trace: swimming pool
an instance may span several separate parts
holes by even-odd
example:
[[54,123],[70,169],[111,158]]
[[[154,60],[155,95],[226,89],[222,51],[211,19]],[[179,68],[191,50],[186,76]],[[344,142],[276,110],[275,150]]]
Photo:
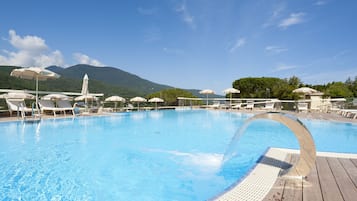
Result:
[[[246,174],[268,147],[298,148],[298,144],[293,134],[281,124],[267,120],[258,120],[251,123],[240,139],[237,157],[222,165],[221,160],[231,139],[251,114],[198,110],[187,111],[163,111],[120,113],[113,116],[99,117],[80,117],[72,119],[49,119],[33,124],[17,122],[0,123],[0,197],[6,200],[167,200],[206,200],[220,193]],[[357,153],[357,124],[352,124],[302,120],[313,135],[318,151],[324,151]]]

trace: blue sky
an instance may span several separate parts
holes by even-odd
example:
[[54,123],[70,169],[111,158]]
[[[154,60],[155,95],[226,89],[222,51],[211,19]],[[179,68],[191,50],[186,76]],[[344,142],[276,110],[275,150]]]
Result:
[[357,0],[256,0],[142,0],[136,1],[82,0],[70,1],[66,0],[56,1],[41,0],[25,1],[12,0],[1,2],[0,23],[0,65],[42,66],[57,65],[65,67],[80,63],[117,67],[151,81],[182,88],[213,89],[220,95],[225,88],[231,87],[233,81],[243,77],[275,77],[286,78],[297,76],[306,84],[322,84],[333,81],[344,81],[349,77],[357,77]]

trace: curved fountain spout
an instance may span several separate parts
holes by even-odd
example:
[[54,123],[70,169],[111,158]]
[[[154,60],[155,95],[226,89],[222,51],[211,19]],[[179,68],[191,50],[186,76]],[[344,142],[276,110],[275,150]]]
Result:
[[314,142],[312,137],[310,133],[307,128],[303,124],[303,123],[293,116],[282,113],[276,112],[269,112],[267,113],[257,114],[246,121],[249,122],[258,119],[269,119],[277,121],[283,124],[289,128],[293,132],[295,136],[298,140],[300,148],[300,156],[298,161],[290,168],[283,173],[284,176],[295,176],[306,177],[309,173],[315,164],[316,156],[316,150]]

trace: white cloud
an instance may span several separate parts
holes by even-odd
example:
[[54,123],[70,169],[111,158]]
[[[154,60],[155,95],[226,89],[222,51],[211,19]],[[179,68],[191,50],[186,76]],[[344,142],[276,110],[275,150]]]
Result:
[[289,70],[297,68],[297,66],[292,65],[278,64],[277,66],[273,71],[275,72]]
[[265,46],[265,51],[272,54],[278,54],[284,52],[289,50],[286,48],[281,47],[277,46],[267,46],[266,48]]
[[86,64],[96,66],[104,66],[104,64],[103,64],[99,61],[95,59],[91,58],[88,56],[84,54],[80,53],[74,53],[73,56],[76,61],[81,64]]
[[62,66],[64,62],[64,59],[60,51],[58,50],[55,51],[47,55],[43,54],[37,57],[37,59],[36,59],[39,64],[38,66],[44,66],[57,65]]
[[195,20],[194,22],[194,17],[190,14],[186,5],[186,1],[182,1],[182,3],[176,10],[176,12],[180,13],[183,21],[193,29],[197,28],[196,27]]
[[303,17],[305,16],[305,13],[301,12],[299,13],[294,13],[290,14],[290,16],[289,17],[284,19],[279,23],[278,27],[285,28],[289,27],[290,26],[302,23],[304,21]]
[[37,36],[32,36],[28,35],[22,37],[16,34],[15,30],[9,30],[9,37],[8,42],[17,50],[13,51],[2,50],[6,55],[0,55],[0,63],[3,65],[28,66],[39,66],[43,67],[51,65],[56,65],[63,66],[64,62],[63,57],[60,51],[58,50],[49,53],[48,47],[45,42],[45,40]]
[[285,10],[285,5],[281,3],[282,4],[275,5],[269,17],[265,23],[263,24],[263,28],[269,27],[277,23],[275,22],[280,18],[282,14]]
[[230,50],[231,53],[235,51],[236,49],[241,47],[245,45],[246,43],[246,39],[244,38],[238,38],[236,42]]
[[10,40],[11,45],[16,48],[20,50],[36,52],[42,52],[48,49],[47,45],[45,44],[45,40],[42,39],[42,38],[35,36],[23,36],[25,37],[18,36],[14,30],[10,30],[9,32]]

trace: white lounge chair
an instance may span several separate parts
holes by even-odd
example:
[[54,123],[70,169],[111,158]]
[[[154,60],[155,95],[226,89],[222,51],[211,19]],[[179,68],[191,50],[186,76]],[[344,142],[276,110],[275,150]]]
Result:
[[211,105],[209,105],[209,108],[217,109],[220,108],[220,103],[221,102],[217,101],[215,102]]
[[296,104],[298,105],[297,106],[298,112],[308,112],[308,103],[304,102],[300,102]]
[[128,103],[126,109],[125,107],[126,111],[131,111],[135,109],[135,108],[132,104]]
[[46,112],[44,111],[50,111],[52,112],[54,116],[56,116],[56,112],[61,112],[63,111],[64,113],[64,110],[60,108],[55,107],[54,103],[50,100],[39,100],[39,102],[40,110],[42,114]]
[[266,102],[265,105],[264,109],[267,110],[274,110],[275,109],[274,105],[275,107],[275,102]]
[[254,102],[248,102],[246,106],[245,105],[245,109],[248,109],[253,110],[254,106]]
[[235,109],[241,109],[242,105],[242,103],[239,103],[234,105],[230,108]]
[[68,100],[58,100],[57,103],[58,108],[62,109],[62,112],[63,110],[65,115],[66,115],[66,111],[69,111],[73,114],[71,115],[75,115],[74,108]]
[[6,99],[6,101],[10,115],[11,117],[13,112],[21,113],[21,116],[24,117],[25,115],[25,113],[31,113],[34,111],[30,108],[26,107],[25,102],[23,99]]

